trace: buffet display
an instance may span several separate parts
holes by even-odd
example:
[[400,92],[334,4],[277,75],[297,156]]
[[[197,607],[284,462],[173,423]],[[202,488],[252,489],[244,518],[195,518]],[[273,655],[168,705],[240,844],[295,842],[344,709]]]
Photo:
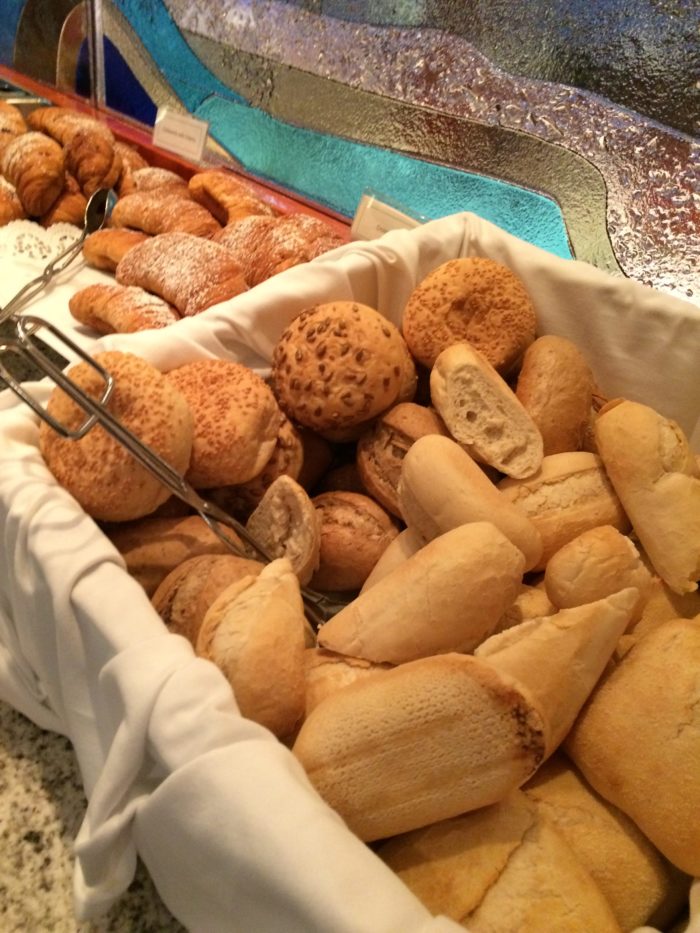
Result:
[[[228,171],[195,171],[188,180],[141,162],[89,119],[43,107],[3,131],[1,196],[43,224],[105,184],[120,194],[108,226],[85,240],[84,261],[115,278],[76,291],[69,301],[74,319],[98,333],[94,356],[116,379],[109,410],[210,500],[228,509],[265,548],[266,561],[235,536],[230,548],[98,425],[79,440],[65,440],[7,396],[0,411],[0,502],[5,533],[0,640],[8,657],[1,694],[33,718],[72,737],[90,802],[77,847],[77,905],[88,916],[125,887],[138,851],[172,912],[192,929],[468,930],[664,930],[681,915],[694,876],[700,876],[700,693],[700,467],[692,449],[698,439],[700,315],[692,305],[573,261],[557,259],[466,213],[366,243],[349,243],[319,218],[278,212]],[[65,393],[45,381],[32,387],[51,415],[74,427],[85,416]],[[337,597],[341,610],[315,632],[304,614],[304,586]],[[76,384],[99,396],[93,370],[82,362],[67,371]]]

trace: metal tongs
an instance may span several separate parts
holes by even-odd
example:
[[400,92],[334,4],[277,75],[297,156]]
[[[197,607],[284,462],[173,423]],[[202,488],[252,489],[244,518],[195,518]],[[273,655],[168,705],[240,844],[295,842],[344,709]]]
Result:
[[[97,423],[128,450],[141,465],[155,476],[177,497],[195,510],[222,542],[237,556],[251,557],[249,553],[226,532],[226,528],[232,529],[259,558],[268,563],[274,559],[242,523],[215,504],[203,498],[172,466],[128,429],[109,411],[108,404],[114,388],[114,379],[105,368],[51,323],[32,315],[17,316],[17,308],[42,290],[54,275],[64,270],[79,253],[86,235],[98,229],[105,223],[116,200],[113,192],[101,189],[91,197],[86,208],[84,229],[80,237],[46,267],[41,275],[26,285],[0,312],[0,322],[12,319],[15,333],[0,339],[0,374],[10,389],[46,423],[61,436],[75,440],[83,438]],[[2,360],[4,353],[12,353],[32,363],[68,395],[87,415],[79,428],[70,429],[54,418],[9,371]],[[98,375],[104,386],[98,400],[89,395],[69,378],[32,339],[41,330],[46,330],[58,342],[91,367]],[[344,602],[302,586],[301,591],[307,618],[316,631],[344,606]]]

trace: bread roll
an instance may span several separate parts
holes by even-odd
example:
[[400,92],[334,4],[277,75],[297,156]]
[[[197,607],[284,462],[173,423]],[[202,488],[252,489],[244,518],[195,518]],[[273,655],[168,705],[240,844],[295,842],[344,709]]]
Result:
[[649,596],[652,584],[652,576],[644,563],[632,540],[610,525],[602,525],[584,532],[558,550],[550,559],[545,570],[544,583],[548,596],[558,608],[568,608],[601,599],[628,586],[638,589],[639,596],[630,622],[632,626],[638,621],[644,604]]
[[[97,424],[77,440],[60,436],[43,420],[39,429],[39,447],[47,465],[56,478],[93,518],[106,521],[124,521],[143,517],[151,513],[171,496],[170,491],[156,476],[139,464],[126,448]],[[185,398],[171,382],[153,366],[135,355],[116,351],[96,353],[94,359],[112,375],[115,384],[108,405],[110,412],[179,473],[185,473],[190,462],[194,432],[192,413]],[[73,431],[85,422],[86,413],[60,389],[55,387],[46,406],[50,416]],[[90,396],[99,397],[104,391],[104,381],[89,363],[79,363],[70,368],[67,375]]]
[[651,841],[678,869],[694,876],[700,875],[700,727],[700,616],[694,620],[672,620],[649,632],[603,677],[575,723],[565,743],[566,751],[591,785],[602,796],[625,812]]
[[348,429],[368,421],[395,403],[405,381],[406,349],[403,339],[395,326],[372,308],[355,302],[339,301],[310,308],[296,317],[284,331],[274,348],[272,364],[272,385],[281,406],[289,417],[323,435],[329,430]]
[[542,436],[545,455],[582,449],[585,430],[589,420],[592,403],[594,384],[593,374],[584,356],[575,344],[565,338],[553,335],[543,335],[535,340],[525,352],[517,381],[516,395],[537,426]]
[[512,368],[535,337],[536,319],[535,310],[523,284],[513,272],[501,263],[487,257],[462,257],[443,263],[434,270],[414,289],[404,310],[402,330],[413,356],[427,367],[432,367],[440,353],[453,344],[467,341],[481,352],[493,367],[505,375]]
[[361,587],[360,593],[364,593],[376,583],[399,566],[421,548],[425,543],[411,528],[404,528],[390,543],[384,551]]
[[678,594],[697,590],[700,574],[700,473],[687,438],[679,426],[650,407],[628,400],[615,400],[604,407],[599,414],[595,426],[597,445],[608,475],[631,521],[636,534],[660,577]]
[[[184,517],[151,517],[135,521],[106,527],[105,532],[124,559],[128,573],[141,584],[150,598],[166,576],[187,559],[206,554],[230,554],[229,549],[199,515],[188,515]],[[234,541],[238,540],[234,532],[227,528],[227,533]]]
[[303,585],[307,585],[320,564],[321,524],[317,511],[305,490],[293,478],[282,475],[271,484],[246,523],[247,530],[265,549],[270,556],[277,558],[285,557],[289,562],[292,570]]
[[539,531],[523,511],[511,503],[489,479],[463,448],[450,438],[433,434],[417,439],[405,454],[398,486],[398,495],[401,513],[406,523],[426,541],[464,523],[490,521],[524,554],[526,571],[537,565],[542,553],[542,542]]
[[584,451],[549,455],[543,459],[540,469],[532,476],[524,480],[506,478],[499,482],[498,488],[511,503],[523,511],[537,528],[542,538],[543,550],[540,560],[532,570],[543,570],[554,553],[583,532],[601,525],[610,525],[624,533],[630,530],[629,520],[611,484],[600,458],[594,454]]
[[260,572],[264,565],[260,562],[236,556],[232,552],[218,555],[208,554],[190,557],[174,568],[159,584],[152,598],[154,608],[171,632],[182,635],[195,645],[200,627],[209,608],[219,595],[230,585]]
[[200,359],[169,371],[167,377],[186,399],[193,413],[195,426],[192,458],[186,477],[191,484],[200,488],[216,487],[246,482],[259,474],[274,451],[282,416],[271,391],[262,378],[240,362],[212,359]]
[[378,854],[433,914],[449,916],[474,933],[564,933],[619,933],[620,929],[605,897],[563,836],[523,793],[515,791],[500,803],[396,837],[379,846]]
[[513,677],[530,691],[547,721],[547,754],[551,754],[561,743],[611,658],[618,640],[627,626],[637,601],[637,590],[628,588],[596,602],[559,612],[551,616],[532,620],[493,636],[475,649],[476,657]]
[[689,880],[662,857],[634,823],[620,810],[595,793],[564,755],[556,755],[543,765],[522,789],[535,806],[539,814],[551,822],[568,843],[576,856],[592,877],[609,903],[622,930],[628,931],[646,925],[664,930],[676,918],[688,893]]
[[394,406],[382,415],[360,438],[357,445],[357,466],[364,485],[370,494],[395,516],[402,518],[398,492],[402,463],[407,451],[417,439],[426,435],[437,434],[446,435],[447,431],[439,415],[430,408],[411,402],[403,402]]
[[437,358],[430,374],[430,390],[432,402],[444,421],[450,434],[476,459],[484,462],[511,477],[524,478],[533,475],[541,465],[543,453],[542,437],[537,427],[510,388],[493,367],[475,348],[464,342],[455,344],[442,352]]
[[263,725],[280,738],[290,735],[304,714],[305,692],[304,670],[305,618],[298,581],[287,559],[279,559],[264,567],[258,575],[246,577],[226,588],[208,609],[197,637],[197,654],[214,662],[227,677],[242,715]]
[[374,840],[404,832],[499,801],[533,774],[544,754],[542,715],[511,679],[467,655],[450,654],[413,661],[356,682],[326,697],[305,720],[292,748],[315,788],[362,840]]
[[522,554],[493,524],[475,521],[449,531],[430,542],[350,603],[320,629],[318,636],[318,646],[337,652],[378,662],[400,663],[429,655],[454,651],[471,651],[491,633],[508,605],[515,599],[522,579],[524,560]]
[[326,651],[317,647],[309,647],[305,652],[306,715],[310,714],[313,709],[329,695],[358,680],[371,676],[380,671],[391,669],[391,665],[379,664]]
[[513,603],[508,607],[496,626],[494,634],[507,630],[530,620],[555,614],[556,608],[550,600],[543,587],[523,584],[520,589]]

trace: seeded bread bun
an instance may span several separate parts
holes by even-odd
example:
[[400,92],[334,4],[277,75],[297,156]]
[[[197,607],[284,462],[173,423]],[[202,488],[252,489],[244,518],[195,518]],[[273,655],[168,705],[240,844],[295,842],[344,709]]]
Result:
[[[157,478],[138,463],[128,451],[98,424],[77,440],[61,437],[43,420],[39,429],[39,447],[47,465],[56,478],[93,518],[106,521],[125,521],[142,517],[151,513],[170,497],[170,492]],[[189,466],[193,445],[193,415],[184,396],[171,381],[150,364],[132,354],[110,351],[96,354],[94,358],[114,377],[115,386],[107,407],[120,421],[180,473],[184,473]],[[71,429],[76,429],[85,421],[86,413],[61,390],[56,388],[49,399],[47,410],[52,417]],[[70,368],[68,376],[92,397],[99,398],[104,390],[104,381],[89,363],[80,363]]]
[[523,480],[507,478],[498,483],[499,489],[513,505],[524,511],[539,531],[543,542],[543,554],[533,570],[544,570],[549,560],[559,549],[585,531],[600,525],[611,525],[623,534],[630,530],[629,520],[610,482],[599,456],[584,451],[549,455],[543,459],[540,469],[532,476]]
[[233,583],[260,572],[264,564],[228,553],[219,555],[202,555],[189,558],[181,563],[162,580],[152,597],[152,606],[172,633],[183,635],[195,646],[200,627],[209,607],[224,589]]
[[451,346],[438,355],[430,375],[430,389],[432,402],[444,421],[450,434],[476,459],[489,465],[511,477],[522,478],[530,476],[537,471],[542,461],[543,449],[542,437],[536,425],[508,385],[483,355],[468,343],[463,342]]
[[227,587],[208,608],[197,637],[196,648],[198,654],[214,662],[227,677],[242,715],[263,725],[280,738],[290,735],[304,714],[305,694],[304,667],[305,637],[305,620],[302,600],[297,579],[287,559],[272,561],[256,575],[245,577]]
[[467,341],[481,352],[493,367],[503,374],[509,372],[535,338],[536,320],[535,310],[522,282],[503,264],[486,257],[467,257],[451,260],[439,266],[424,279],[411,294],[403,315],[402,332],[414,357],[425,366],[432,367],[440,353],[453,344]]
[[325,591],[350,591],[359,589],[382,554],[398,533],[398,527],[389,514],[371,498],[360,493],[338,491],[318,494],[312,500],[319,517],[321,539],[319,565],[311,580],[311,586],[315,589]]
[[582,449],[585,430],[590,418],[594,385],[593,373],[581,351],[568,339],[553,335],[544,335],[536,339],[525,352],[517,381],[516,395],[539,429],[543,439],[545,455],[562,452]]
[[394,403],[405,384],[407,349],[398,329],[375,310],[365,305],[348,300],[314,306],[298,315],[284,331],[274,349],[272,363],[272,386],[282,408],[290,418],[320,433],[343,431],[369,421]]
[[449,531],[427,544],[351,602],[322,627],[318,634],[318,646],[336,652],[377,662],[400,663],[429,655],[453,651],[470,651],[491,634],[506,608],[515,598],[522,579],[524,560],[522,554],[493,524],[475,521]]
[[366,841],[386,838],[499,801],[534,773],[544,754],[542,714],[514,681],[468,655],[448,654],[410,662],[358,681],[326,697],[304,721],[292,749],[319,793],[344,819],[351,831]]
[[390,512],[397,517],[402,518],[398,490],[403,459],[411,445],[419,438],[429,434],[439,434],[446,435],[447,431],[439,415],[432,409],[412,402],[406,402],[395,405],[381,416],[360,438],[357,445],[357,466],[364,485],[369,493]]
[[326,651],[317,647],[306,648],[305,655],[306,710],[307,717],[313,709],[329,695],[358,680],[371,676],[377,672],[390,669],[391,665],[379,664]]
[[405,454],[398,489],[400,510],[406,524],[427,541],[450,529],[469,522],[491,521],[524,554],[526,571],[538,564],[542,553],[542,541],[539,531],[523,511],[511,503],[487,477],[465,450],[451,438],[433,434],[417,439]]
[[639,594],[631,624],[638,621],[644,604],[649,596],[653,579],[632,540],[610,525],[603,525],[585,531],[557,551],[550,559],[545,570],[544,583],[548,596],[558,608],[568,608],[601,599],[627,586],[636,587]]
[[523,793],[515,791],[499,803],[395,837],[379,846],[378,854],[433,914],[450,917],[474,933],[550,933],[564,931],[570,933],[621,933],[611,908],[600,889],[563,836]]
[[277,558],[287,558],[293,571],[303,585],[308,583],[319,566],[321,541],[321,524],[319,514],[305,490],[292,478],[284,475],[277,478],[267,490],[246,523],[246,528],[265,549],[270,556]]
[[186,477],[194,487],[205,488],[243,483],[258,475],[272,456],[277,442],[282,416],[273,394],[262,378],[241,363],[212,359],[201,359],[174,369],[168,373],[168,378],[187,400],[194,416],[195,429],[192,461]]
[[678,594],[697,590],[700,577],[700,471],[686,436],[677,423],[666,418],[652,408],[632,401],[618,399],[610,402],[600,411],[595,424],[596,442],[607,473],[632,523],[636,534],[659,576]]

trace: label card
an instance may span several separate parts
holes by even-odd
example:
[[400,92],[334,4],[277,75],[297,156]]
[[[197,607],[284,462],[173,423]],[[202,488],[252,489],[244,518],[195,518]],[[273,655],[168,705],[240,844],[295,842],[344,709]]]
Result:
[[153,130],[152,141],[154,145],[174,153],[188,160],[196,162],[201,161],[208,134],[209,123],[186,114],[173,111],[166,107],[162,107],[158,110]]
[[363,239],[367,240],[376,238],[393,229],[411,229],[421,225],[422,220],[414,217],[386,201],[379,198],[372,192],[364,192],[361,198],[354,216],[351,228],[351,237],[356,240]]

